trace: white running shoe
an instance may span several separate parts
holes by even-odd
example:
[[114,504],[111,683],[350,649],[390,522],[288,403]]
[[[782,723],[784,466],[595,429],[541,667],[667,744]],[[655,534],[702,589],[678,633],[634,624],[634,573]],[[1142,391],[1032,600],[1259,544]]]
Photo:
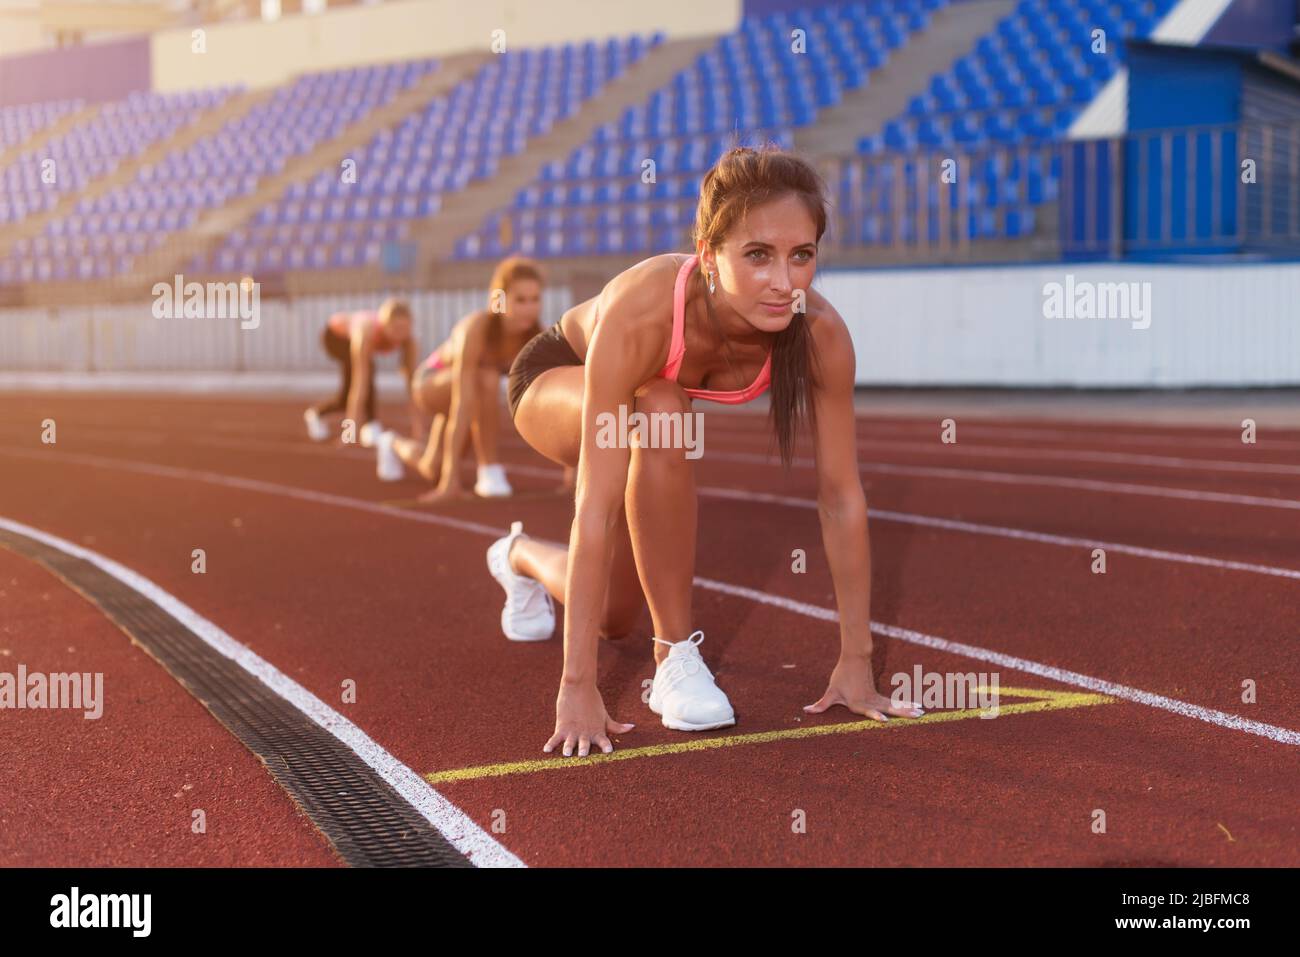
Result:
[[326,423],[312,407],[303,412],[303,417],[310,439],[317,442],[326,441],[329,437],[329,429]]
[[509,562],[509,552],[514,540],[522,534],[522,522],[512,522],[510,534],[496,541],[487,551],[487,563],[490,572],[506,592],[506,601],[501,614],[502,631],[512,641],[536,641],[549,639],[554,633],[556,619],[552,598],[540,582],[512,571]]
[[481,497],[509,497],[513,491],[507,479],[503,466],[499,464],[489,464],[478,468],[477,480],[474,489],[475,494]]
[[404,477],[404,471],[403,464],[394,449],[395,433],[389,430],[381,433],[375,441],[375,445],[377,461],[376,472],[380,481],[388,482],[399,481]]
[[379,437],[384,431],[382,424],[376,420],[372,420],[363,425],[360,430],[358,436],[359,443],[362,447],[369,448],[374,447]]
[[653,712],[662,716],[662,724],[671,730],[702,731],[735,725],[735,714],[727,697],[716,685],[712,674],[704,662],[697,646],[703,641],[703,632],[698,630],[685,640],[674,643],[655,637],[654,641],[670,645],[670,651],[657,667],[648,703]]

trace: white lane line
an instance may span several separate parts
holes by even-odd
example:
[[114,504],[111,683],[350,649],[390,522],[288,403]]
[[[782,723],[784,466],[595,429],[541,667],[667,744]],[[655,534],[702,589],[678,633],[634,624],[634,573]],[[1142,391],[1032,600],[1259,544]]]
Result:
[[[1022,658],[889,625],[880,625],[872,622],[871,631],[910,643],[1036,675],[1066,684],[1109,695],[1223,727],[1255,734],[1287,745],[1300,746],[1300,732],[1283,728],[1215,710]],[[698,578],[695,583],[707,588],[828,622],[839,622],[838,614],[833,610],[721,582]]]
[[[1300,732],[1259,722],[1037,662],[872,621],[869,626],[873,632],[982,661],[988,661],[1094,691],[1097,691],[1222,727],[1259,735],[1287,745],[1300,745]],[[256,491],[342,508],[349,508],[403,520],[423,522],[500,538],[508,531],[428,513],[418,513],[334,495],[303,495],[300,490],[265,482],[254,482],[216,473],[188,470],[85,455],[59,453],[59,458],[95,467],[148,474]],[[699,587],[739,597],[823,621],[839,621],[836,611],[697,576],[693,582]],[[0,449],[0,454],[49,461],[49,456],[42,453]]]
[[[1065,536],[1006,527],[871,508],[870,517],[880,520],[1082,549],[1103,548],[1110,552],[1157,560],[1251,573],[1300,581],[1300,570],[1144,547],[1109,541]],[[772,504],[816,510],[816,500],[746,490],[701,486],[696,489],[702,495],[715,498]],[[560,479],[563,473],[561,469],[503,463],[507,472],[549,479]],[[359,449],[333,449],[332,454],[373,461],[372,452]],[[331,451],[314,447],[290,446],[281,450],[301,454],[316,455]],[[241,443],[224,440],[200,439],[203,444],[234,448],[247,447]],[[303,493],[309,495],[318,495],[323,493]]]
[[[1093,491],[1292,510],[1300,510],[1300,500],[1278,498],[1097,480],[1092,480],[1026,473],[1010,473],[971,469],[896,465],[877,463],[862,465],[860,471],[880,473],[1015,485],[1059,487]],[[780,462],[773,457],[748,453],[708,451],[705,458],[780,467]],[[814,459],[798,457],[792,460],[792,467],[810,469],[815,467]]]
[[[1204,448],[1243,449],[1239,428],[1229,425],[1215,434],[1198,433],[1185,435],[1170,434],[1168,430],[1150,434],[1101,431],[1050,429],[982,424],[966,423],[960,430],[962,435],[1004,439],[1022,438],[1058,442],[1128,445],[1173,445],[1183,449]],[[894,435],[916,439],[936,430],[943,417],[936,415],[933,419],[906,426],[888,424],[876,419],[859,417],[856,422],[859,439],[867,440]],[[1296,435],[1296,429],[1272,429],[1257,435],[1256,449],[1263,452],[1300,450],[1300,442],[1285,438],[1275,438],[1274,434],[1281,430],[1285,435]],[[715,431],[731,437],[766,435],[764,431],[752,429],[730,429],[724,416],[715,418]],[[1237,438],[1225,437],[1236,434]]]
[[[1165,433],[1139,434],[1025,428],[987,424],[966,424],[960,433],[965,436],[982,436],[994,441],[1019,438],[1086,445],[1101,443],[1125,446],[1176,446],[1185,451],[1196,449],[1228,449],[1258,454],[1300,450],[1300,442],[1265,434],[1258,435],[1255,446],[1246,446],[1237,438],[1224,438],[1201,434],[1181,436]],[[898,443],[903,447],[910,438],[920,447],[931,447],[921,439],[932,426],[925,423],[902,427],[859,417],[856,423],[856,433],[860,443]],[[207,427],[219,433],[246,436],[266,442],[299,443],[304,437],[300,429],[285,431],[279,424],[257,429],[245,423],[225,421],[208,423]],[[733,412],[711,418],[711,434],[724,436],[730,440],[768,439],[767,429],[732,428]],[[80,419],[76,426],[79,430],[100,433],[127,433],[139,431],[139,427],[124,426],[116,418],[102,423]],[[18,422],[0,422],[0,431],[31,433],[31,426]],[[1040,451],[1024,445],[1005,449],[1006,454],[1027,454]],[[1059,449],[1063,453],[1104,454],[1097,449]],[[523,443],[502,436],[501,443],[524,447]],[[1229,466],[1256,467],[1250,462],[1229,462]],[[153,434],[173,438],[176,432],[159,431]],[[1239,430],[1229,427],[1221,434],[1239,434]],[[973,447],[965,442],[949,449]],[[1142,455],[1134,455],[1134,464],[1141,464]],[[1289,468],[1286,463],[1265,463]],[[1109,454],[1124,456],[1129,453],[1118,452]]]
[[[1109,551],[1160,561],[1165,561],[1300,580],[1300,570],[1137,546],[1114,542],[1058,535],[1014,528],[899,512],[869,507],[870,519],[938,528],[974,534],[1007,538],[1081,549],[1103,548]],[[816,511],[817,503],[812,499],[746,490],[704,486],[697,486],[699,495],[720,499],[779,505]],[[531,466],[518,466],[506,464],[506,471],[543,478],[560,478],[562,470]]]
[[343,743],[402,796],[451,843],[479,867],[525,867],[523,863],[419,775],[381,747],[352,722],[203,616],[151,581],[128,568],[100,554],[30,526],[0,516],[0,528],[43,542],[48,546],[91,563],[176,618],[209,646],[234,662]]
[[[1225,569],[1300,581],[1300,570],[1224,559],[1113,542],[1004,527],[923,515],[913,515],[881,508],[870,508],[869,513],[873,519],[969,533],[973,535],[988,535],[1080,549],[1104,548],[1108,551],[1161,561]],[[796,508],[817,509],[817,502],[812,499],[793,498],[787,495],[770,495],[764,492],[750,492],[739,489],[701,488],[699,494],[748,502],[764,502]]]
[[57,460],[177,479],[203,481],[228,487],[298,499],[303,501],[384,515],[395,515],[414,521],[457,528],[467,531],[499,537],[503,534],[494,527],[475,522],[434,515],[338,495],[234,476],[78,453],[56,452],[49,453],[0,448],[0,454],[49,462],[52,455]]
[[[860,466],[860,471],[928,478],[1016,485],[1070,488],[1099,493],[1123,494],[1288,510],[1300,510],[1300,500],[1149,485],[1026,473],[1009,473],[975,469],[873,463]],[[370,450],[308,446],[253,440],[236,441],[202,437],[190,440],[206,446],[250,450],[260,447],[298,454],[343,456],[374,459]],[[727,451],[709,450],[705,457],[715,460],[780,467],[780,461],[772,455]],[[815,459],[797,456],[792,462],[792,468],[815,469]],[[528,448],[519,442],[503,441],[501,445],[511,448]],[[139,444],[156,444],[151,440]]]
[[[1088,449],[1053,449],[1028,446],[1001,446],[962,442],[944,445],[937,438],[933,441],[906,441],[886,439],[860,438],[855,445],[860,452],[875,449],[956,457],[960,456],[1089,462],[1210,472],[1221,471],[1263,476],[1269,475],[1300,476],[1300,465],[1287,463],[1202,459]],[[741,444],[723,451],[743,451],[745,446],[752,446],[748,435],[730,433],[724,438]]]
[[[916,466],[900,466],[878,463],[861,466],[861,471],[877,471],[961,479],[970,478],[977,481],[1001,481],[1013,484],[1022,479],[1026,485],[1055,484],[1123,494],[1138,494],[1249,505],[1267,505],[1280,508],[1300,508],[1300,502],[1283,499],[1196,490],[1170,489],[1166,487],[1015,473],[997,473],[980,470]],[[239,441],[210,438],[196,438],[189,440],[205,446],[251,450],[260,448],[315,456],[326,455],[374,460],[373,451],[359,449],[311,446],[250,440]],[[712,449],[706,453],[706,458],[779,466],[779,461],[769,456]],[[813,459],[795,458],[794,467],[813,468],[815,463]],[[527,445],[514,442],[501,442],[504,447],[532,450]],[[1294,470],[1300,474],[1300,465]]]
[[1183,470],[1226,471],[1256,474],[1300,475],[1300,465],[1278,463],[1199,459],[1095,450],[1063,449],[974,445],[969,443],[944,446],[937,442],[902,442],[887,440],[861,440],[856,444],[860,450],[872,447],[950,455],[1013,457],[1025,459],[1052,459],[1072,461],[1102,462],[1178,469]]
[[[1300,570],[1132,545],[1111,541],[1083,538],[872,508],[870,517],[880,520],[1076,548],[1097,548],[1148,559],[1257,574],[1300,581]],[[741,501],[760,502],[804,509],[817,509],[815,500],[746,490],[699,486],[696,490],[703,496]],[[314,456],[328,454],[336,460],[342,457],[373,461],[373,452],[361,449],[327,449],[311,446],[265,444],[270,447],[293,453]],[[563,473],[560,469],[503,463],[507,472],[549,479],[560,479]],[[307,500],[331,504],[339,496],[273,484],[272,489]],[[251,443],[209,439],[198,439],[202,444],[235,449],[247,449],[257,447]],[[391,512],[395,507],[354,499],[342,498],[351,507],[366,503],[372,511]],[[258,480],[231,478],[231,482],[239,482],[251,490],[257,490]],[[397,509],[421,521],[428,520],[428,514]],[[466,521],[466,530],[483,532],[487,527]],[[168,466],[150,466],[165,471]],[[16,450],[5,450],[7,454],[14,454]],[[460,521],[446,517],[447,522]],[[33,457],[43,453],[30,452]]]
[[[870,463],[860,466],[859,471],[919,477],[1016,485],[1058,487],[1116,494],[1124,494],[1300,511],[1300,500],[1202,490],[1027,473],[1003,472],[964,468]],[[772,455],[708,449],[703,457],[709,460],[761,465],[776,468],[781,466],[779,459]],[[815,468],[815,459],[795,456],[792,460],[792,468],[811,470]]]

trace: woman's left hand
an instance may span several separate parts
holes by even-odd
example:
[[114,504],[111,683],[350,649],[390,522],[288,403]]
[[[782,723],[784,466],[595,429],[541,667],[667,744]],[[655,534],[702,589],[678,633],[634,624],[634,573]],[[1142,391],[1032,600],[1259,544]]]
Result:
[[805,713],[815,714],[824,712],[834,705],[843,705],[853,712],[881,721],[888,721],[888,715],[903,717],[919,717],[925,713],[916,702],[901,702],[897,705],[889,698],[879,694],[876,690],[870,660],[839,659],[830,678],[827,690],[818,702],[804,707]]

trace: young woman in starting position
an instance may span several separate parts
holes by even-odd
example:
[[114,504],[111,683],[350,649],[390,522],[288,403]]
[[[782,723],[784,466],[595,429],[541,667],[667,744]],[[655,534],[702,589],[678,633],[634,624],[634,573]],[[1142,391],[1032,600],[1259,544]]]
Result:
[[670,729],[706,730],[735,724],[734,710],[700,655],[692,610],[697,508],[693,463],[680,448],[629,447],[631,442],[598,441],[599,421],[618,421],[620,405],[631,412],[689,414],[695,398],[727,403],[748,402],[770,388],[770,418],[787,469],[799,434],[809,436],[815,449],[819,516],[839,612],[840,653],[821,698],[803,710],[817,714],[837,704],[877,720],[921,714],[915,703],[895,705],[875,688],[869,618],[870,561],[866,503],[857,464],[854,410],[855,358],[849,331],[832,304],[811,288],[827,217],[824,184],[805,160],[780,150],[736,148],[726,153],[704,177],[695,219],[695,255],[664,254],[643,261],[610,280],[599,296],[574,307],[522,349],[510,372],[509,401],[516,428],[529,445],[554,462],[577,467],[575,513],[567,549],[525,538],[520,523],[488,550],[488,568],[506,591],[502,628],[512,640],[544,640],[554,629],[553,599],[566,605],[563,664],[553,732],[542,750],[587,755],[591,746],[612,752],[610,737],[633,728],[610,717],[597,686],[597,640],[627,634],[648,601],[657,666],[648,705]]
[[513,493],[498,456],[500,385],[522,347],[538,333],[544,278],[537,263],[522,257],[512,257],[499,262],[490,281],[488,308],[473,312],[457,322],[447,340],[433,350],[417,370],[412,386],[412,401],[428,430],[427,442],[419,442],[387,431],[376,440],[377,474],[388,482],[403,477],[403,463],[437,486],[420,497],[419,501],[431,502],[463,495],[458,463],[471,435],[478,464],[474,493],[484,497],[507,496]]
[[401,350],[401,367],[409,389],[415,362],[415,345],[412,335],[412,318],[409,305],[403,301],[391,298],[384,301],[377,310],[335,313],[330,316],[323,331],[322,343],[328,355],[340,364],[341,384],[336,396],[307,409],[303,416],[310,439],[325,442],[331,435],[323,416],[341,412],[355,424],[361,444],[371,445],[378,428],[375,411],[374,356]]

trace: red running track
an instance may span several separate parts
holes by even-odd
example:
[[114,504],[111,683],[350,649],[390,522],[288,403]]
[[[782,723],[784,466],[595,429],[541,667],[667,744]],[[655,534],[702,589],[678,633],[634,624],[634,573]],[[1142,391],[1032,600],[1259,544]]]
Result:
[[[937,420],[859,420],[860,459],[870,507],[877,684],[898,672],[998,672],[1004,713],[995,720],[933,712],[919,721],[864,722],[842,709],[807,717],[800,709],[820,696],[837,650],[834,603],[815,510],[815,476],[807,462],[786,473],[771,460],[761,417],[726,412],[709,415],[697,475],[701,497],[696,616],[706,658],[738,711],[737,727],[699,735],[665,730],[640,699],[652,667],[648,614],[637,634],[601,648],[600,688],[613,717],[637,723],[610,760],[547,758],[561,641],[516,646],[499,635],[500,590],[483,567],[484,548],[516,518],[537,536],[565,540],[572,502],[552,493],[560,472],[511,437],[504,456],[520,500],[462,503],[435,511],[406,507],[420,483],[378,484],[369,452],[313,446],[299,434],[297,405],[287,401],[18,395],[0,398],[0,514],[102,553],[157,583],[349,718],[529,865],[1067,865],[1136,864],[1294,866],[1300,861],[1297,743],[1300,726],[1300,432],[1265,431],[1253,447],[1227,429],[962,419],[956,446],[940,444]],[[48,572],[0,550],[0,669],[103,671],[108,701],[98,722],[60,712],[0,711],[12,753],[0,798],[0,862],[31,864],[336,864],[332,850],[253,758],[148,656]],[[190,832],[192,807],[206,809],[208,834]],[[1093,547],[1107,547],[1107,574],[1091,573]],[[40,443],[41,420],[57,421],[57,444]],[[1120,695],[1078,687],[1086,678],[1113,683]],[[191,573],[192,549],[206,550],[207,574]],[[807,573],[791,572],[793,549],[807,551]],[[357,683],[356,703],[340,700],[346,679]],[[1245,680],[1255,682],[1257,702],[1241,701]],[[1105,811],[1106,833],[1093,832],[1096,810]]]

